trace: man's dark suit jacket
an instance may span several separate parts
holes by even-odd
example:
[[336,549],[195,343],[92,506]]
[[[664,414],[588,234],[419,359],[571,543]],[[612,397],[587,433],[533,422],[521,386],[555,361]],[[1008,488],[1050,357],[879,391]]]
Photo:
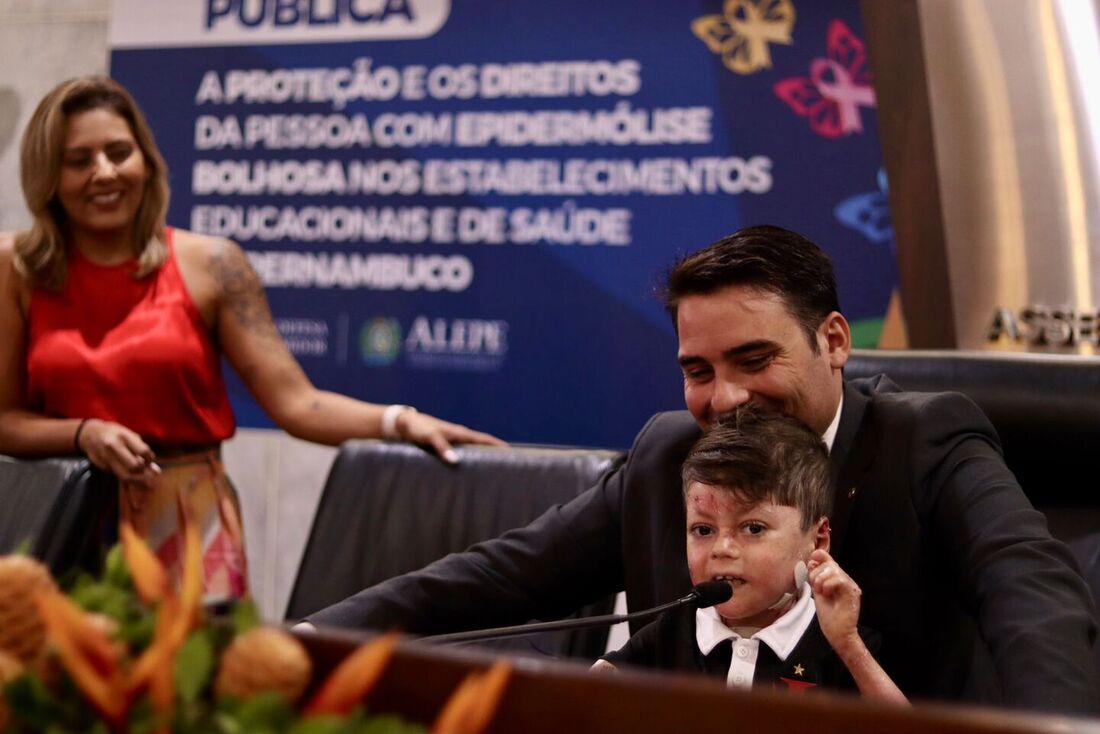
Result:
[[[861,622],[882,634],[879,661],[909,697],[982,701],[1066,713],[1100,713],[1100,680],[1090,647],[1097,630],[1091,597],[1066,546],[1050,537],[1043,515],[1032,507],[1002,459],[995,431],[977,407],[961,394],[904,393],[883,376],[846,383],[840,424],[831,455],[836,485],[832,552],[864,592]],[[659,413],[641,430],[625,464],[572,502],[551,509],[527,526],[436,562],[417,572],[388,580],[309,617],[314,624],[402,630],[423,635],[567,616],[581,605],[625,588],[629,609],[640,610],[674,599],[690,588],[685,553],[685,520],[679,475],[681,462],[700,433],[688,412]]]

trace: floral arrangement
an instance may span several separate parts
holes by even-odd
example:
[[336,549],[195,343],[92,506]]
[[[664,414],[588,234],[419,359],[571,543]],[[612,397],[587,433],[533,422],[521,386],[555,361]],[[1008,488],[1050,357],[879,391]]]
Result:
[[[363,705],[395,652],[397,635],[383,635],[355,650],[323,681],[313,687],[312,661],[301,643],[284,629],[260,625],[253,605],[246,601],[237,604],[228,620],[205,620],[201,600],[201,540],[182,500],[180,511],[185,536],[183,572],[178,584],[172,582],[161,563],[130,526],[120,525],[120,544],[108,553],[102,579],[80,578],[65,595],[41,563],[21,555],[0,557],[0,682],[4,695],[0,702],[0,732],[71,732],[157,734],[164,732],[222,734],[414,734],[427,730],[396,717],[369,715]],[[484,673],[472,673],[453,694],[429,730],[434,734],[479,734],[488,726],[510,676],[510,666],[501,660]]]

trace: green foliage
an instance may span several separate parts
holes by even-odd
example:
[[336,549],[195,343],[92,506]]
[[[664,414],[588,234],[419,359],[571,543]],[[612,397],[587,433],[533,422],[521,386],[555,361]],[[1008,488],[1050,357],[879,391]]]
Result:
[[31,555],[33,544],[33,537],[25,537],[10,551],[10,555],[15,555],[26,556]]
[[178,654],[174,662],[174,676],[176,692],[181,703],[186,706],[194,705],[211,683],[215,669],[215,652],[210,633],[205,629],[201,629],[190,635]]
[[[219,658],[235,637],[262,623],[255,605],[250,599],[237,602],[227,617],[213,620],[191,633],[173,661],[175,705],[170,729],[178,734],[424,734],[424,729],[390,716],[369,716],[361,709],[345,717],[319,717],[302,720],[292,705],[275,693],[262,694],[246,700],[215,699],[213,688]],[[3,692],[17,724],[9,731],[51,734],[113,734],[63,671],[51,687],[29,673],[9,683]],[[116,545],[107,555],[101,580],[80,574],[67,593],[82,609],[107,616],[117,625],[113,638],[124,644],[133,660],[153,641],[156,611],[145,607],[137,596],[120,550]],[[130,711],[125,729],[132,734],[152,734],[161,729],[148,700],[140,699]]]
[[119,546],[115,546],[107,553],[102,580],[97,580],[86,574],[77,576],[68,591],[70,598],[85,610],[102,614],[112,619],[118,626],[116,638],[127,644],[133,650],[143,650],[151,643],[155,627],[155,611],[145,607],[137,596]]
[[236,635],[241,635],[260,625],[261,621],[259,613],[254,601],[251,599],[242,599],[235,604],[233,608],[231,617],[233,625],[233,629]]
[[131,576],[125,562],[121,545],[114,545],[107,553],[104,562],[104,583],[121,588],[132,588]]
[[[51,691],[43,682],[31,675],[24,675],[8,683],[4,690],[5,697],[14,717],[22,726],[21,731],[42,732],[75,732],[98,731],[102,724],[92,709],[85,704],[72,684],[66,679],[61,681],[56,692]],[[101,731],[107,731],[104,724]]]

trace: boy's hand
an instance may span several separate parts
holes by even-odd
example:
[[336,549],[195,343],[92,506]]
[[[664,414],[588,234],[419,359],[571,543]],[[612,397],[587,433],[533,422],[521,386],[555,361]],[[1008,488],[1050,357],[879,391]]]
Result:
[[907,706],[907,698],[894,683],[867,649],[857,631],[861,592],[859,587],[825,550],[814,550],[807,564],[808,579],[812,589],[820,626],[829,643],[844,663],[864,697]]
[[813,591],[820,626],[830,645],[843,657],[847,650],[862,647],[862,642],[858,635],[857,626],[859,617],[861,589],[825,550],[815,550],[811,555],[807,567],[809,572],[808,579]]

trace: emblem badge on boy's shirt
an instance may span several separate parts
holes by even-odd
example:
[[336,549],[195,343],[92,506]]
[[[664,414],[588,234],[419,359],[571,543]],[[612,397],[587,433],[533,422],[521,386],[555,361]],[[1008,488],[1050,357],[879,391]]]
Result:
[[788,690],[794,693],[801,693],[810,688],[817,687],[816,683],[806,681],[796,680],[784,677],[780,677],[779,680],[787,686]]

